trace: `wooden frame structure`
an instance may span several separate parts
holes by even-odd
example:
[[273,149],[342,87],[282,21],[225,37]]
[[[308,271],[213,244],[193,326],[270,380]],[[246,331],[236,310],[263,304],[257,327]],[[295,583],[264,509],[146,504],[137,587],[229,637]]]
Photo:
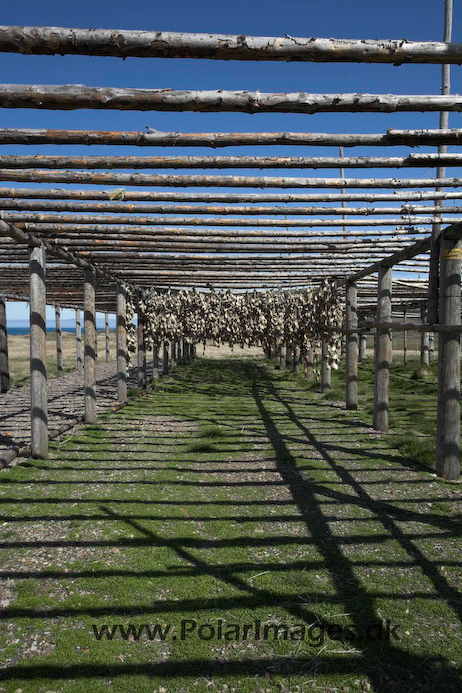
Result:
[[[5,300],[29,300],[31,305],[31,365],[32,455],[47,456],[44,301],[56,306],[57,326],[62,306],[76,309],[77,368],[82,369],[80,310],[84,307],[85,417],[89,423],[96,419],[95,368],[95,310],[105,312],[106,361],[108,357],[108,313],[117,315],[117,396],[120,403],[127,399],[127,289],[229,288],[235,290],[278,288],[296,290],[331,277],[345,287],[346,407],[356,410],[358,361],[365,358],[365,332],[375,329],[375,370],[374,425],[379,432],[388,430],[388,380],[391,355],[391,330],[420,329],[424,335],[439,334],[438,475],[454,480],[459,474],[460,399],[460,263],[462,231],[462,178],[446,176],[446,169],[462,165],[462,153],[447,153],[447,145],[462,144],[462,130],[448,128],[448,111],[462,112],[462,97],[450,94],[449,64],[462,64],[462,45],[449,42],[451,1],[447,0],[444,42],[378,41],[230,36],[156,32],[91,30],[48,27],[0,27],[0,51],[33,55],[64,54],[143,58],[166,58],[440,64],[444,67],[442,95],[265,93],[241,91],[188,91],[88,87],[80,85],[0,85],[0,107],[67,110],[82,109],[264,113],[356,113],[434,111],[441,113],[440,129],[394,130],[374,134],[271,132],[247,133],[200,133],[18,129],[0,129],[0,144],[34,146],[33,155],[0,155],[0,179],[34,185],[0,188],[0,374],[2,391],[9,389]],[[192,147],[340,147],[339,156],[134,155],[126,156],[39,155],[35,147],[48,144],[77,146]],[[237,169],[340,169],[340,177],[210,174],[201,171]],[[404,156],[344,156],[343,147],[412,147],[420,145],[438,147],[437,153],[410,153]],[[345,177],[345,169],[435,169],[435,177]],[[163,373],[195,349],[183,341],[163,344]],[[147,361],[144,325],[138,322],[138,385],[147,387]],[[295,344],[275,356],[298,371],[300,354]],[[405,322],[412,311],[417,312],[429,301],[428,325]],[[324,343],[321,360],[322,390],[330,389],[330,369]],[[306,377],[313,378],[314,353],[311,349],[304,362]],[[50,183],[108,187],[75,189],[43,187]],[[160,376],[159,349],[153,351],[153,377]],[[392,307],[403,314],[403,323],[392,322]],[[187,173],[156,173],[158,169],[188,169]],[[223,192],[203,192],[202,188],[228,189]],[[285,189],[291,192],[270,192],[266,189]]]

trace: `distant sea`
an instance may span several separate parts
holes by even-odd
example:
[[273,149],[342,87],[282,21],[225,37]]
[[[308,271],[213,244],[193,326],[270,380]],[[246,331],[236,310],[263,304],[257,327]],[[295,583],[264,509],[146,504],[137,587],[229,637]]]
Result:
[[[27,335],[30,331],[28,326],[8,326],[8,335]],[[62,332],[74,333],[75,335],[76,330],[75,326],[73,327],[62,327]],[[46,331],[49,332],[55,332],[55,326],[47,326]],[[99,332],[105,329],[104,325],[97,325],[97,331]],[[115,328],[110,325],[110,329],[112,332]],[[82,324],[82,335],[84,331]]]

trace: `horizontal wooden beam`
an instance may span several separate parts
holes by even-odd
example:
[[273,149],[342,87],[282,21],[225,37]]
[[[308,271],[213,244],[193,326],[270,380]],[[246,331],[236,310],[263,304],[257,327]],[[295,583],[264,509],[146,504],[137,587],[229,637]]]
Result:
[[268,61],[341,62],[388,63],[395,65],[412,63],[462,64],[462,45],[455,43],[412,41],[406,39],[382,40],[315,38],[290,37],[269,37],[223,34],[91,29],[29,26],[6,26],[0,26],[0,51],[7,52],[41,55],[77,55],[127,57],[147,57]]
[[324,94],[299,92],[287,93],[264,93],[257,91],[198,90],[192,91],[168,89],[141,89],[109,87],[89,87],[77,84],[55,85],[33,85],[0,84],[0,108],[24,108],[58,110],[92,109],[181,112],[223,112],[260,113],[300,113],[307,114],[333,112],[419,112],[462,111],[462,95],[407,95],[352,93]]
[[434,146],[443,144],[456,145],[462,143],[462,129],[396,130],[389,129],[386,133],[367,134],[353,133],[338,134],[334,133],[275,132],[219,133],[185,133],[160,131],[148,128],[146,132],[132,131],[109,131],[12,128],[0,128],[0,144],[71,145],[103,145],[187,147],[205,147],[218,148],[232,146],[342,146],[346,147],[361,146],[416,146],[421,145]]
[[5,181],[75,183],[106,185],[180,187],[228,187],[265,188],[353,188],[383,189],[390,188],[396,189],[405,188],[438,188],[462,187],[462,178],[457,177],[447,178],[422,178],[408,179],[386,178],[358,179],[295,177],[256,177],[240,176],[153,174],[131,173],[113,173],[86,171],[48,170],[0,169],[0,180]]

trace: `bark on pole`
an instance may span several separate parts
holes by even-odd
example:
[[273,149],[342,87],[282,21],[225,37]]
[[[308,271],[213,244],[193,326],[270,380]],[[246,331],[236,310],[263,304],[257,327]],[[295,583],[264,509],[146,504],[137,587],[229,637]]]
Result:
[[[347,334],[346,339],[346,409],[356,410],[358,406],[358,332],[352,332]],[[345,324],[346,328],[353,331],[358,325],[357,298],[357,285],[349,281],[346,285],[346,301]]]
[[96,423],[96,324],[95,301],[95,273],[90,270],[84,270],[84,376],[85,398],[85,421],[88,423]]
[[331,389],[331,368],[329,363],[327,346],[327,342],[323,338],[322,343],[321,368],[321,393],[328,393]]
[[[420,361],[422,365],[428,366],[430,362],[429,353],[429,332],[421,332],[420,339],[421,339],[420,350]],[[427,307],[422,305],[421,312],[421,318],[422,324],[427,324]]]
[[122,285],[117,283],[116,304],[116,351],[117,373],[117,398],[119,402],[125,402],[127,399],[127,365],[128,361],[127,344],[126,298],[126,288]]
[[158,345],[154,343],[153,346],[153,365],[152,378],[154,379],[158,379],[159,377],[159,349]]
[[[437,425],[437,454],[436,467],[437,475],[445,479],[455,480],[459,478],[460,472],[460,332],[439,332],[438,337],[438,402]],[[439,316],[442,325],[455,325],[460,322],[461,308],[461,267],[462,241],[449,239],[444,235],[441,242],[440,273]]]
[[168,342],[164,340],[163,345],[163,362],[162,366],[163,366],[162,370],[164,375],[168,375],[170,370],[169,365],[169,344]]
[[[391,355],[391,333],[390,328],[377,328],[375,338],[375,363],[374,396],[373,427],[378,431],[387,432],[389,416],[389,375]],[[392,293],[392,268],[383,266],[379,268],[378,276],[377,323],[386,322],[391,323],[392,313],[391,297]]]
[[[407,346],[408,334],[407,330],[404,330],[403,335],[403,361],[406,366],[407,363]],[[406,323],[407,312],[404,308],[403,315],[403,322]]]
[[4,298],[0,296],[0,393],[4,393],[10,390],[10,385],[9,366],[8,349],[7,318],[6,313],[6,302]]
[[362,333],[359,338],[359,360],[360,362],[364,361],[366,357],[367,341],[367,335],[363,333]]
[[298,346],[294,346],[292,351],[293,357],[292,369],[294,373],[298,375],[299,373],[300,351],[299,347]]
[[429,336],[429,362],[431,363],[434,359],[434,351],[435,333],[430,331]]
[[48,455],[48,417],[47,394],[46,343],[46,294],[45,271],[46,263],[44,246],[30,247],[29,254],[30,288],[30,387],[31,409],[31,454],[33,458],[45,459]]
[[176,58],[259,61],[346,62],[387,63],[398,65],[405,63],[462,63],[462,45],[457,43],[447,45],[441,42],[411,41],[400,39],[369,40],[302,37],[271,37],[221,34],[148,31],[4,25],[0,27],[0,51],[5,52],[41,55],[77,55],[151,58]]
[[314,347],[310,346],[307,351],[305,365],[305,376],[308,381],[312,381],[314,376],[314,355],[313,348]]
[[61,309],[57,304],[55,307],[55,334],[56,342],[57,364],[57,373],[58,377],[63,377],[63,360],[62,341],[61,318]]
[[75,309],[76,333],[76,352],[77,370],[80,371],[83,369],[82,354],[82,344],[81,321],[81,316],[80,309]]
[[109,363],[110,357],[110,341],[109,320],[109,315],[106,311],[105,316],[105,339],[106,363]]
[[138,314],[137,337],[137,373],[138,387],[143,390],[145,390],[147,386],[147,363],[146,354],[145,331],[145,323],[139,312]]

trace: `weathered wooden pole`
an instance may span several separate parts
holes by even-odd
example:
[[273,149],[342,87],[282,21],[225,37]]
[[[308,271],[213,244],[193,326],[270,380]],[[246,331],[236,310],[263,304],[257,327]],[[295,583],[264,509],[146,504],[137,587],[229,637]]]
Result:
[[[437,449],[436,470],[439,477],[452,480],[458,479],[460,474],[460,332],[438,332],[438,401],[437,424]],[[440,324],[445,326],[456,325],[460,322],[461,308],[461,266],[462,240],[452,240],[443,236],[441,241],[439,311]]]
[[8,347],[7,322],[6,309],[6,302],[4,298],[0,296],[0,393],[4,393],[10,390],[10,385],[9,368]]
[[169,373],[169,345],[168,341],[164,340],[163,345],[163,357],[162,370],[164,375],[168,375]]
[[106,311],[105,316],[105,335],[106,357],[106,363],[109,363],[110,357],[110,341],[109,320],[109,315]]
[[55,332],[56,342],[57,364],[57,373],[58,377],[63,377],[63,361],[62,342],[61,319],[61,313],[60,308],[57,304],[55,307]]
[[283,347],[282,344],[279,348],[278,352],[279,358],[279,365],[281,369],[284,367],[284,360]]
[[305,365],[305,376],[308,381],[312,381],[314,376],[314,355],[313,348],[310,344],[306,354]]
[[[420,337],[421,342],[420,347],[420,360],[421,364],[428,366],[430,362],[429,355],[429,332],[421,332]],[[421,320],[422,324],[425,324],[427,320],[427,310],[426,306],[421,306]]]
[[177,362],[177,341],[173,338],[171,345],[171,365],[172,369],[176,366]]
[[147,362],[146,355],[145,332],[145,321],[139,312],[138,314],[137,337],[137,380],[139,388],[145,390],[147,386]]
[[322,348],[321,371],[321,393],[328,393],[331,389],[331,369],[328,358],[327,342],[323,338],[322,343]]
[[364,332],[360,335],[359,342],[359,360],[360,362],[364,361],[366,357],[367,341],[367,336]]
[[[407,346],[408,334],[407,330],[404,330],[403,335],[403,361],[406,366],[407,363]],[[403,312],[403,322],[406,323],[407,313],[406,309],[404,309]]]
[[429,362],[431,363],[434,359],[434,353],[435,333],[430,331],[429,336]]
[[[389,376],[391,352],[391,334],[389,328],[377,328],[375,338],[375,363],[374,396],[373,425],[374,429],[383,432],[387,432],[389,416]],[[392,290],[392,268],[381,265],[378,272],[377,323],[390,323],[392,316],[392,306],[391,302]]]
[[298,346],[294,346],[292,351],[293,357],[292,369],[294,373],[298,375],[299,373],[300,351],[299,347]]
[[76,350],[77,370],[80,371],[83,369],[82,354],[82,345],[81,322],[81,318],[80,309],[75,309],[76,334]]
[[[346,409],[356,410],[358,406],[358,332],[347,333],[346,340]],[[358,325],[357,298],[357,288],[355,282],[347,282],[346,287],[346,301],[345,324],[347,329],[356,329]]]
[[152,378],[154,379],[158,379],[159,377],[159,348],[157,344],[153,343],[153,363]]
[[84,270],[84,375],[85,397],[85,421],[93,424],[96,420],[96,326],[95,303],[95,273],[91,270]]
[[30,389],[31,411],[31,455],[35,458],[45,459],[48,455],[48,418],[47,395],[46,344],[46,293],[45,272],[46,266],[45,251],[43,246],[29,248],[30,290]]
[[116,306],[116,351],[117,373],[117,398],[119,402],[125,402],[127,399],[127,336],[126,313],[126,291],[123,285],[117,283]]

